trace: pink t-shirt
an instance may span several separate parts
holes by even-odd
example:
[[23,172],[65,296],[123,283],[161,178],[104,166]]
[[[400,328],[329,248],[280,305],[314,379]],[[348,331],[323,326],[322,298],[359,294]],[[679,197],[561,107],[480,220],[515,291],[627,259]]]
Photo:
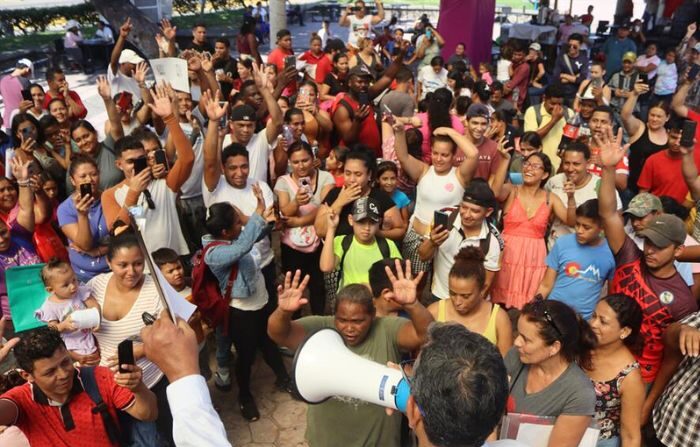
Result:
[[[422,152],[422,161],[430,165],[432,164],[431,155],[430,133],[428,116],[426,112],[421,112],[415,116],[420,119],[422,123],[421,127],[419,129],[423,137],[423,140],[421,148]],[[451,127],[461,134],[464,135],[464,127],[459,117],[451,114]]]

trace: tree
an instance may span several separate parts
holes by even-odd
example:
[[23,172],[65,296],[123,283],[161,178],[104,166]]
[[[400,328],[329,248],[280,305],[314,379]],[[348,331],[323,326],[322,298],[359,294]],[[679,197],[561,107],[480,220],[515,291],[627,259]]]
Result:
[[149,58],[158,58],[158,47],[154,38],[159,31],[158,25],[149,20],[144,14],[129,1],[97,0],[90,0],[96,10],[108,20],[112,28],[118,32],[119,28],[129,16],[133,25],[133,30],[130,35],[130,42],[137,47]]

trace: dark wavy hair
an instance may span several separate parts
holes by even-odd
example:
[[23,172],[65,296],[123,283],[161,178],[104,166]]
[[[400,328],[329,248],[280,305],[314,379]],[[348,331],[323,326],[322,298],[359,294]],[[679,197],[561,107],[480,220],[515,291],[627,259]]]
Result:
[[621,328],[627,327],[631,330],[630,334],[623,340],[624,345],[635,354],[640,354],[643,347],[643,341],[640,335],[640,330],[643,317],[643,313],[640,305],[632,298],[624,294],[613,294],[600,299],[609,305],[615,313],[619,324]]
[[27,332],[20,337],[20,340],[14,348],[14,354],[18,364],[21,369],[28,373],[32,373],[34,369],[34,362],[41,359],[52,357],[60,347],[65,347],[61,334],[55,329],[48,326],[44,326]]
[[452,93],[446,88],[440,88],[429,94],[429,96],[427,103],[427,109],[428,121],[430,132],[440,127],[451,127],[452,122],[450,113],[453,97]]

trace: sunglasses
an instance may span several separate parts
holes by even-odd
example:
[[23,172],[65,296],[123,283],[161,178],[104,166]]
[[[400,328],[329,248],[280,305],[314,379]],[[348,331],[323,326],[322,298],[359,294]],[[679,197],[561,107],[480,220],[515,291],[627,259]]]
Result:
[[536,302],[542,309],[542,314],[546,322],[554,329],[558,336],[559,340],[563,339],[563,334],[562,332],[555,322],[553,318],[547,309],[545,305],[545,299],[539,298]]

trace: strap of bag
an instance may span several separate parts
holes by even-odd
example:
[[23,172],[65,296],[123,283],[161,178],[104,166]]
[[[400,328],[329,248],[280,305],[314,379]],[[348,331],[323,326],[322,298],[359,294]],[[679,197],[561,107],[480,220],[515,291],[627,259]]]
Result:
[[103,421],[104,427],[111,442],[121,446],[121,433],[110,413],[107,406],[103,400],[95,379],[94,371],[94,367],[81,367],[79,375],[84,388],[86,392],[95,405],[91,410],[93,414],[99,413]]
[[380,236],[376,236],[376,240],[381,254],[384,259],[386,259],[390,258],[390,249],[387,241],[385,237]]

